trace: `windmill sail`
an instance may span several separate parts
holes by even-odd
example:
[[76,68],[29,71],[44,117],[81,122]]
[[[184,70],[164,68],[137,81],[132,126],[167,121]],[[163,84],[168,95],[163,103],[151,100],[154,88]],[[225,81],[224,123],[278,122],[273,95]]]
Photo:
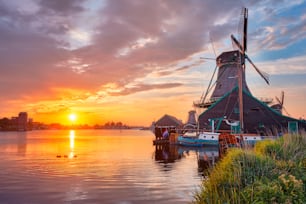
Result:
[[245,57],[254,68],[260,76],[264,79],[267,84],[269,84],[269,75],[266,73],[258,69],[256,66],[246,54]]
[[243,46],[243,52],[244,54],[247,50],[247,30],[248,16],[248,12],[247,8],[244,8],[244,22],[243,37],[243,43],[242,48]]

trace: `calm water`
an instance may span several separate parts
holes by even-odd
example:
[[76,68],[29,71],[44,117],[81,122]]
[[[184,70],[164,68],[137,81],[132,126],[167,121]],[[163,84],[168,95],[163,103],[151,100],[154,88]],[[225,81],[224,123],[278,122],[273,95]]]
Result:
[[0,203],[114,203],[118,204],[141,203],[187,203],[192,201],[194,192],[198,190],[203,178],[202,171],[212,162],[208,160],[215,159],[212,155],[218,156],[218,151],[213,149],[207,149],[203,151],[183,149],[175,146],[156,147],[152,145],[153,135],[150,131],[130,130],[78,130],[74,131],[64,130],[50,130],[46,131],[14,132],[0,132]]

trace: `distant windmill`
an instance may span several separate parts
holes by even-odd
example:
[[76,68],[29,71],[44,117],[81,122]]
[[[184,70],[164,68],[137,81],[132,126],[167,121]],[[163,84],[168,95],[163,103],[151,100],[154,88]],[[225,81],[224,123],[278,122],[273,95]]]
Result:
[[278,103],[271,106],[271,108],[275,109],[277,111],[282,114],[284,110],[289,117],[290,115],[287,111],[284,106],[284,91],[282,91],[281,94],[280,100],[277,96],[275,98]]
[[197,124],[196,117],[196,111],[192,110],[193,111],[189,111],[187,122],[186,124],[190,124],[195,125]]

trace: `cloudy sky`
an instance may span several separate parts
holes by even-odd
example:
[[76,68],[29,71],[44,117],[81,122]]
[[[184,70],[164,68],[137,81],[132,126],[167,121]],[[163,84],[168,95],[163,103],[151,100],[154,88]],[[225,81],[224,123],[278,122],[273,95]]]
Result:
[[91,124],[118,121],[131,125],[149,125],[166,113],[177,117],[185,122],[189,110],[193,110],[192,102],[198,100],[206,89],[215,66],[215,61],[203,58],[214,58],[222,52],[233,50],[229,34],[239,35],[239,24],[242,7],[247,7],[249,11],[248,44],[248,55],[259,68],[270,75],[269,87],[251,67],[247,66],[247,79],[249,87],[255,97],[266,97],[275,98],[285,91],[285,108],[290,115],[297,118],[306,116],[306,2],[302,0],[251,0],[247,1],[231,0],[155,0],[149,1],[137,0],[0,0],[0,98],[1,104],[0,117],[10,117],[16,115],[21,111],[26,111],[35,121],[68,123],[67,115],[72,112],[78,114],[78,122]]

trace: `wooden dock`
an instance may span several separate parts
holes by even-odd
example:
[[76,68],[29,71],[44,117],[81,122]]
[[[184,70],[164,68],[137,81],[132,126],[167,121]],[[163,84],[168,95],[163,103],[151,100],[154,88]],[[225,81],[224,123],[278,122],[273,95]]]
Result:
[[153,145],[162,145],[169,144],[169,139],[155,139],[157,140],[153,140]]

